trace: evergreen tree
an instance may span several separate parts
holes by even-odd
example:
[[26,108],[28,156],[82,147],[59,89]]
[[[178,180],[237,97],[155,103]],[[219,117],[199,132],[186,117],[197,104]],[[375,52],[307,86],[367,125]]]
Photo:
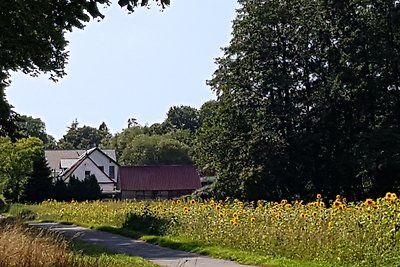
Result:
[[71,199],[67,185],[61,178],[60,178],[56,180],[54,184],[52,198],[58,201],[70,201]]
[[51,198],[52,194],[53,185],[52,184],[51,171],[47,164],[46,157],[42,154],[34,159],[33,165],[33,169],[32,173],[28,178],[27,182],[24,189],[24,194],[21,200],[27,202],[36,203],[41,202],[47,199]]
[[85,200],[96,200],[101,198],[101,189],[95,176],[96,175],[90,175],[90,176],[84,179],[82,183],[83,188],[85,188],[85,195],[83,196]]

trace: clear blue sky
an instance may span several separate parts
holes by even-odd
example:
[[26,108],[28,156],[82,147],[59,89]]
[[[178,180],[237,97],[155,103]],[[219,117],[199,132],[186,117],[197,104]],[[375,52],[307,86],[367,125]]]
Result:
[[113,133],[119,132],[126,127],[128,118],[136,118],[141,125],[164,121],[169,107],[176,105],[188,105],[199,108],[205,101],[216,98],[206,83],[216,68],[213,60],[222,54],[220,48],[229,45],[232,22],[235,16],[235,10],[238,6],[235,0],[171,0],[171,6],[163,12],[153,3],[151,9],[140,9],[129,15],[115,3],[104,11],[106,18],[100,22],[91,21],[84,30],[77,30],[68,34],[70,57],[66,70],[68,75],[57,83],[51,82],[46,75],[36,78],[19,73],[12,74],[12,83],[6,92],[10,103],[18,113],[41,118],[46,124],[47,132],[58,139],[62,137],[73,120],[77,118],[81,126],[86,125],[97,127],[104,121]]

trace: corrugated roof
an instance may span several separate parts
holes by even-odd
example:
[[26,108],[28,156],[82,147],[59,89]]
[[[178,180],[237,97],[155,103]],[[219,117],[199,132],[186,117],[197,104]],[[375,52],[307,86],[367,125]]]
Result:
[[156,190],[160,191],[167,190],[189,190],[201,188],[200,178],[194,166],[178,166],[174,165],[172,166],[126,166],[120,167],[120,179],[121,191],[140,190]]
[[[86,152],[86,150],[46,150],[45,153],[46,158],[48,162],[49,167],[54,170],[58,172],[60,171],[60,167],[61,159],[79,159],[80,156]],[[102,148],[101,152],[102,151],[112,159],[116,162],[116,155],[115,150],[103,150]]]

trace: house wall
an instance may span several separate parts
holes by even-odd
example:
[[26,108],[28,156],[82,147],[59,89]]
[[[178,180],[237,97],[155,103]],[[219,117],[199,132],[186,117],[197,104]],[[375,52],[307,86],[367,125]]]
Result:
[[194,192],[194,188],[193,190],[173,190],[165,191],[159,190],[160,191],[153,190],[155,191],[147,190],[136,190],[138,191],[130,190],[121,190],[121,199],[139,199],[137,200],[146,199],[167,199],[179,197],[181,196],[190,194]]
[[109,172],[109,166],[114,166],[114,180],[116,181],[118,176],[119,170],[119,168],[117,164],[116,164],[111,160],[105,156],[100,151],[96,150],[90,154],[90,158],[95,162],[97,166],[103,166],[104,168],[104,172],[111,177],[112,177]]
[[102,193],[108,194],[115,193],[116,191],[116,184],[112,183],[108,183],[104,184],[103,183],[99,184],[99,185],[102,191]]
[[108,192],[112,192],[115,184],[111,182],[109,178],[99,169],[96,166],[91,160],[87,158],[77,167],[71,175],[71,176],[75,176],[76,178],[80,180],[84,180],[86,171],[90,171],[90,175],[95,175],[96,178],[99,184],[101,189],[104,193]]

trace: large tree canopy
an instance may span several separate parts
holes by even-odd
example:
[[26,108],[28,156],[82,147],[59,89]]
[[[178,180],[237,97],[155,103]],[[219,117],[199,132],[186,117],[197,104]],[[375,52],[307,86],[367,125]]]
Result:
[[218,68],[209,84],[219,96],[216,120],[202,135],[203,142],[208,148],[204,155],[218,172],[217,186],[223,194],[249,198],[273,198],[303,195],[320,192],[330,196],[339,193],[344,193],[351,197],[362,197],[363,193],[379,196],[386,190],[398,188],[400,179],[400,122],[400,4],[394,0],[314,0],[239,0],[240,7],[233,25],[233,36],[229,46],[224,49],[224,56],[217,60]]
[[[65,37],[66,32],[71,31],[76,28],[81,30],[91,18],[102,18],[103,16],[99,10],[99,7],[112,4],[109,0],[9,0],[0,2],[0,135],[13,135],[15,131],[15,126],[12,119],[13,115],[4,95],[4,91],[8,83],[9,71],[20,71],[35,76],[41,73],[50,73],[51,79],[56,80],[64,76],[68,55],[66,48],[68,42]],[[149,6],[149,0],[119,0],[118,3],[121,7],[125,7],[130,11],[139,6]],[[169,4],[169,0],[154,0],[163,8]]]
[[99,129],[89,126],[79,127],[79,122],[76,120],[71,123],[71,125],[68,129],[67,133],[61,138],[58,144],[58,148],[65,149],[88,149],[99,146],[102,142],[104,143],[111,138],[111,135],[106,124],[103,122],[99,127]]

